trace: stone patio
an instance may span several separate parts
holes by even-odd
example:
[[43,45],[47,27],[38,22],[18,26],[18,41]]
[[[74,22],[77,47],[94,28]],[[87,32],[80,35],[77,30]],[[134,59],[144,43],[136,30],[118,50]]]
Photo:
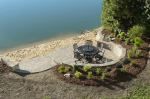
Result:
[[[62,63],[70,65],[88,65],[86,64],[76,64],[75,61],[76,59],[74,58],[73,49],[72,45],[68,46],[67,46],[63,48],[56,49],[56,50],[49,53],[48,55],[39,57],[31,58],[33,59],[24,60],[19,63],[14,62],[6,59],[4,59],[8,64],[9,66],[13,67],[16,72],[27,73],[34,73],[44,71],[49,69],[57,65],[58,64],[62,64]],[[121,49],[116,49],[120,47],[120,46],[116,48],[112,48],[113,50],[112,50],[105,49],[105,51],[104,58],[105,56],[108,60],[109,59],[113,61],[102,64],[89,64],[92,66],[111,66],[113,64],[117,63],[117,62],[121,60],[119,59],[125,56],[119,57],[121,56],[117,56],[121,54],[123,53],[121,51],[120,54],[119,54],[119,50]],[[114,49],[117,53],[115,53],[113,52]],[[116,44],[115,46],[117,46]]]

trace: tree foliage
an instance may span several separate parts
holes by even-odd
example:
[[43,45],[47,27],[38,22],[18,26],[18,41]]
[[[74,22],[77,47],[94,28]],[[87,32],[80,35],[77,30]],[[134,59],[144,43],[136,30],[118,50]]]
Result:
[[120,29],[120,30],[127,31],[127,30],[135,25],[142,25],[146,27],[150,27],[150,0],[104,0],[103,4],[102,21],[102,25],[105,27],[111,27],[113,31],[116,31]]

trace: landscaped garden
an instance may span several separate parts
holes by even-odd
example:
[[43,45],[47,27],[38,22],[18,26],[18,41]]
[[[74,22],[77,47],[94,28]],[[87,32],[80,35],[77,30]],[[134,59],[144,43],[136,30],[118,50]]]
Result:
[[[79,84],[84,85],[94,85],[98,86],[104,84],[110,84],[116,82],[124,82],[129,81],[136,77],[145,67],[147,63],[148,55],[148,50],[149,50],[147,41],[145,41],[141,38],[143,31],[144,33],[144,28],[140,26],[135,26],[129,30],[127,35],[125,32],[118,32],[120,33],[116,36],[114,36],[115,38],[114,43],[118,43],[122,45],[123,47],[127,49],[127,51],[126,56],[124,60],[112,66],[98,67],[93,67],[89,65],[82,66],[78,66],[74,65],[75,66],[70,66],[63,64],[61,64],[55,67],[55,72],[58,76],[58,78],[59,78],[66,81],[67,82]],[[111,33],[107,30],[102,31],[107,34],[108,37]],[[111,36],[113,36],[112,34]]]
[[[150,41],[149,36],[149,22],[150,24],[149,15],[149,11],[150,11],[149,7],[146,6],[150,5],[148,1],[123,1],[113,0],[115,1],[104,0],[103,12],[102,17],[102,21],[103,29],[102,34],[106,37],[108,42],[111,42],[119,44],[128,50],[127,51],[126,56],[123,61],[121,61],[118,63],[112,66],[98,67],[93,67],[89,65],[81,66],[76,65],[72,66],[64,65],[66,64],[61,64],[55,67],[54,71],[60,79],[64,80],[67,82],[79,84],[84,85],[95,85],[97,86],[103,84],[107,84],[116,82],[123,82],[131,80],[137,76],[145,67],[147,63],[148,58],[149,44]],[[137,7],[133,9],[130,9],[131,5],[135,7]],[[143,7],[139,8],[139,6],[134,5],[138,4]],[[124,8],[124,5],[126,5],[126,8]]]
[[[103,12],[102,17],[102,26],[100,30],[92,32],[93,34],[96,33],[101,35],[104,39],[96,41],[101,44],[105,42],[107,46],[103,47],[105,51],[102,57],[96,53],[97,57],[91,57],[84,55],[80,57],[73,58],[74,51],[73,46],[62,49],[59,49],[52,53],[48,56],[44,57],[36,58],[30,61],[26,61],[23,63],[30,63],[26,65],[17,63],[15,68],[13,68],[2,59],[0,62],[0,99],[12,99],[24,99],[28,98],[35,99],[149,99],[150,95],[150,63],[149,59],[150,43],[150,35],[149,31],[150,23],[150,2],[147,0],[104,0]],[[126,49],[125,56],[121,57],[116,57],[118,52],[120,54],[122,49]],[[17,68],[20,72],[27,72],[31,71],[31,74],[21,75],[24,73],[19,73],[14,70]],[[65,62],[59,64],[51,60],[55,57],[58,61]],[[46,66],[51,69],[45,68],[41,70],[42,66]],[[92,41],[97,40],[93,36]],[[73,59],[75,64],[71,65]],[[79,61],[79,64],[75,62],[76,60]],[[93,44],[93,47],[99,48]],[[50,62],[53,67],[49,66]],[[99,53],[101,51],[94,51]],[[90,36],[87,37],[90,39]],[[113,46],[109,45],[113,44]],[[65,64],[68,62],[69,64]],[[114,47],[117,46],[117,48]]]

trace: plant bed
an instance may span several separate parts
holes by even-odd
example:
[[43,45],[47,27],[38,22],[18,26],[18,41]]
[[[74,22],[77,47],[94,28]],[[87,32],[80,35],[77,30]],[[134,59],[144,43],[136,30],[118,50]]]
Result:
[[[117,65],[109,67],[102,67],[96,68],[88,66],[79,67],[77,66],[74,68],[71,66],[66,65],[62,64],[58,65],[53,68],[54,73],[57,75],[58,79],[62,80],[68,83],[77,84],[85,86],[99,86],[104,85],[102,86],[108,85],[115,84],[113,83],[126,82],[132,80],[132,79],[137,77],[137,76],[145,67],[147,63],[149,49],[148,45],[150,45],[146,42],[144,42],[140,48],[140,53],[142,53],[142,55],[140,55],[137,57],[133,57],[129,58],[127,57],[126,56],[127,60],[123,62],[123,63],[118,66]],[[126,48],[128,50],[130,50],[131,49],[133,45],[131,44],[126,45],[124,42],[119,43]],[[61,66],[65,66],[64,67],[62,70],[65,72],[59,72],[59,70]],[[68,74],[71,76],[67,77],[63,76],[66,74]],[[70,68],[65,70],[65,67]],[[97,72],[99,71],[100,73],[98,74]]]
[[[141,47],[139,47],[139,49],[141,52],[139,53],[143,54],[137,57],[132,57],[130,60],[129,58],[130,62],[129,64],[125,64],[124,67],[125,69],[126,67],[126,71],[131,74],[135,76],[141,72],[145,67],[147,63],[149,51],[150,50],[149,46],[149,42],[147,42],[147,39]],[[133,46],[132,44],[126,45],[125,42],[120,42],[121,45],[129,51]]]
[[[77,84],[87,86],[96,86],[103,85],[107,83],[110,83],[115,82],[111,79],[106,79],[102,80],[100,77],[102,76],[99,76],[99,77],[95,75],[96,76],[92,75],[94,76],[90,79],[86,77],[87,75],[88,74],[84,72],[80,72],[82,73],[82,77],[81,78],[77,78],[75,77],[75,73],[71,72],[73,71],[67,71],[71,74],[69,78],[66,78],[64,75],[64,73],[60,73],[59,74],[58,69],[61,65],[56,65],[58,66],[53,67],[54,74],[58,77],[58,79],[62,80],[68,83]],[[108,82],[105,82],[106,81]]]

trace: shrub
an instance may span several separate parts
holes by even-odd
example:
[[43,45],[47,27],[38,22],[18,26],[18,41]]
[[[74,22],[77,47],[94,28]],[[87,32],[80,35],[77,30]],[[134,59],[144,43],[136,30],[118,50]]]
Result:
[[115,43],[120,43],[121,41],[121,39],[120,38],[116,38],[115,41]]
[[74,75],[75,77],[79,79],[83,77],[83,74],[81,72],[77,71],[76,71]]
[[106,78],[107,73],[103,72],[101,78],[103,80],[107,79]]
[[90,66],[84,66],[83,69],[84,72],[86,72],[90,71],[92,67]]
[[121,71],[119,72],[126,72],[126,68],[124,67],[117,70]]
[[96,74],[99,75],[103,73],[103,70],[101,68],[97,68],[96,70]]
[[133,56],[134,58],[137,50],[137,47],[132,47],[128,52],[127,54],[129,59],[133,58]]
[[130,38],[126,38],[125,40],[125,44],[128,45],[130,42]]
[[93,77],[93,76],[92,72],[88,72],[87,78],[90,79],[94,78]]
[[129,29],[128,34],[129,38],[132,39],[136,38],[137,37],[141,37],[142,35],[145,31],[145,27],[138,25],[137,25],[133,26],[133,27]]
[[110,31],[111,32],[113,30],[112,27],[108,26],[104,26],[103,29],[106,30]]
[[59,73],[67,73],[70,69],[71,68],[63,65],[59,67],[58,70]]
[[121,40],[125,40],[126,36],[125,32],[120,32],[117,37],[121,39]]
[[137,58],[142,56],[142,51],[140,50],[136,50],[135,57],[137,57]]
[[144,42],[140,37],[136,37],[135,39],[134,37],[134,46],[136,47],[140,47]]
[[127,54],[129,61],[132,57],[132,54],[130,50],[129,50]]
[[78,66],[74,65],[72,67],[72,72],[75,73],[75,72],[78,68]]
[[134,58],[138,58],[142,56],[142,51],[137,49],[137,47],[133,47],[128,51],[127,56],[128,54],[128,59],[130,59],[134,57]]
[[[150,0],[103,0],[103,4],[102,17],[101,16],[102,21],[102,25],[107,26],[108,26],[112,27],[115,31],[117,27],[118,28],[122,30],[127,30],[136,24],[143,24],[147,23],[149,26],[150,19],[149,15],[150,11],[149,3],[148,1]],[[145,2],[147,1],[148,3]],[[134,6],[134,10],[133,8]]]
[[136,61],[132,60],[130,64],[130,66],[136,66]]
[[132,58],[134,54],[132,50],[130,49],[127,54],[129,60],[130,59]]

